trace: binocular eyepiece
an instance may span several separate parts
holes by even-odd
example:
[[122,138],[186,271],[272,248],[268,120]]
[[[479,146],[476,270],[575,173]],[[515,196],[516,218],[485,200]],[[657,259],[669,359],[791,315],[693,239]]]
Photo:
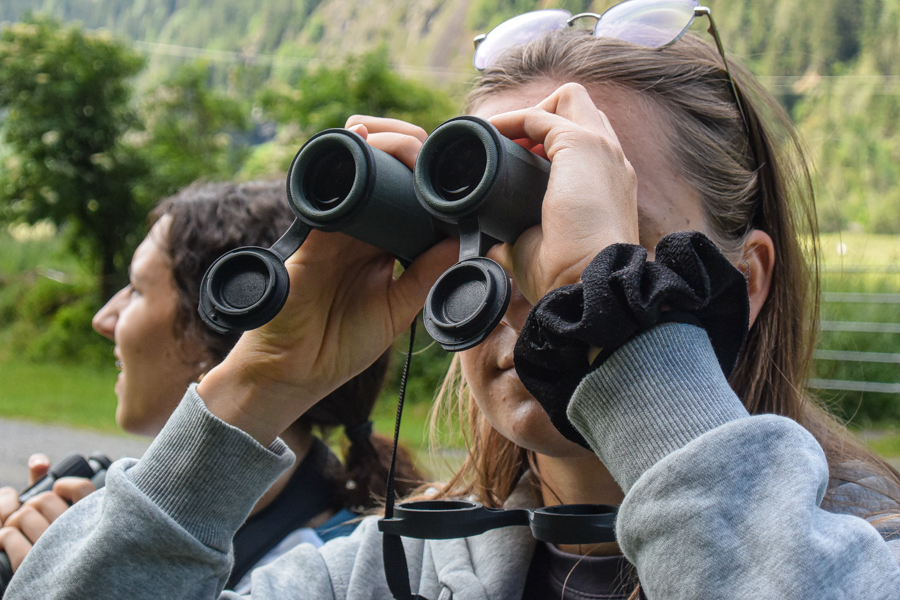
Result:
[[502,319],[510,301],[510,283],[507,275],[500,265],[484,256],[488,249],[496,242],[514,243],[521,233],[541,221],[541,206],[549,177],[550,163],[501,135],[490,123],[477,117],[463,116],[444,122],[428,137],[421,149],[415,166],[415,186],[418,199],[435,218],[454,225],[460,230],[460,260],[437,281],[425,302],[425,326],[430,335],[447,350],[460,351],[480,344]]
[[235,333],[260,327],[276,316],[286,301],[289,291],[289,279],[284,263],[301,245],[312,229],[339,231],[389,252],[407,264],[450,233],[450,227],[432,218],[417,201],[414,191],[412,174],[407,167],[386,153],[370,146],[356,133],[343,129],[329,129],[316,134],[297,153],[287,175],[287,191],[290,204],[296,218],[290,228],[271,248],[245,247],[226,253],[209,268],[202,281],[199,311],[205,323],[218,333]]
[[413,173],[395,158],[368,145],[359,135],[344,129],[329,129],[312,137],[297,153],[287,176],[288,197],[296,219],[288,231],[270,248],[243,247],[221,256],[208,270],[201,285],[200,314],[208,326],[221,333],[237,332],[258,327],[272,319],[283,307],[290,287],[284,261],[299,248],[311,230],[339,231],[393,254],[406,265],[445,236],[460,235],[459,262],[442,275],[429,294],[425,308],[425,328],[446,350],[459,351],[478,345],[496,327],[509,305],[510,279],[498,264],[484,256],[497,241],[513,243],[524,230],[539,223],[551,163],[506,138],[484,119],[467,116],[449,120],[437,128],[423,144]]

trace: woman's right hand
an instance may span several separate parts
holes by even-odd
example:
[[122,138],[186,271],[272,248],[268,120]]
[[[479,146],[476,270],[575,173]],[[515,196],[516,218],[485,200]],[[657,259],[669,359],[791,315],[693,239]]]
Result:
[[[285,263],[292,283],[284,309],[270,322],[257,330],[246,332],[227,358],[204,378],[197,390],[211,412],[228,423],[242,429],[266,446],[313,404],[370,365],[414,319],[435,280],[458,259],[457,241],[445,240],[416,259],[398,278],[393,278],[395,260],[390,254],[342,234],[313,231],[298,251]],[[412,168],[425,134],[422,129],[396,120],[353,116],[346,125],[367,138],[370,144],[394,156]]]

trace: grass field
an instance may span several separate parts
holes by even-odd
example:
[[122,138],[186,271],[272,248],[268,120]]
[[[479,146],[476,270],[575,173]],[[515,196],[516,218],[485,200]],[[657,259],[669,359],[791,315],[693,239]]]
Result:
[[116,399],[113,390],[116,374],[115,369],[100,370],[87,368],[77,365],[58,365],[36,364],[13,359],[0,362],[0,379],[3,383],[0,393],[0,416],[23,419],[44,423],[62,424],[111,432],[118,431],[114,418]]

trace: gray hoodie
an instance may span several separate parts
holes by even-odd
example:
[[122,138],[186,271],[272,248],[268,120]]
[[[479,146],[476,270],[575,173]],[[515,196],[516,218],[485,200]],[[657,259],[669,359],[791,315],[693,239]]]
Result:
[[[723,377],[704,330],[688,325],[668,323],[636,337],[582,382],[569,405],[569,417],[626,492],[617,523],[617,536],[624,555],[635,565],[647,598],[900,599],[900,540],[887,540],[865,519],[819,508],[828,482],[828,469],[822,450],[809,433],[790,419],[769,415],[749,416]],[[209,413],[193,387],[141,461],[118,461],[109,472],[106,488],[73,506],[44,534],[12,580],[6,599],[191,599],[236,598],[232,592],[220,592],[231,568],[230,539],[263,491],[294,459],[279,439],[267,448]],[[432,600],[519,599],[535,543],[525,527],[512,527],[465,539],[436,541],[404,540],[412,589]],[[369,518],[351,536],[329,542],[319,550],[303,545],[253,574],[252,595],[256,600],[372,598],[390,600],[383,572],[381,539],[375,518]],[[526,506],[531,495],[517,489],[508,505]]]

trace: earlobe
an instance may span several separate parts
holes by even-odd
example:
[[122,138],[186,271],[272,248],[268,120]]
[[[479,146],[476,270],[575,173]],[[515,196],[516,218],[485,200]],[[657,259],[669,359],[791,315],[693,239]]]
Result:
[[748,290],[750,302],[750,322],[751,328],[759,314],[770,292],[775,261],[775,251],[773,241],[767,233],[759,230],[753,230],[749,235],[744,243],[742,257],[738,265],[747,277]]

